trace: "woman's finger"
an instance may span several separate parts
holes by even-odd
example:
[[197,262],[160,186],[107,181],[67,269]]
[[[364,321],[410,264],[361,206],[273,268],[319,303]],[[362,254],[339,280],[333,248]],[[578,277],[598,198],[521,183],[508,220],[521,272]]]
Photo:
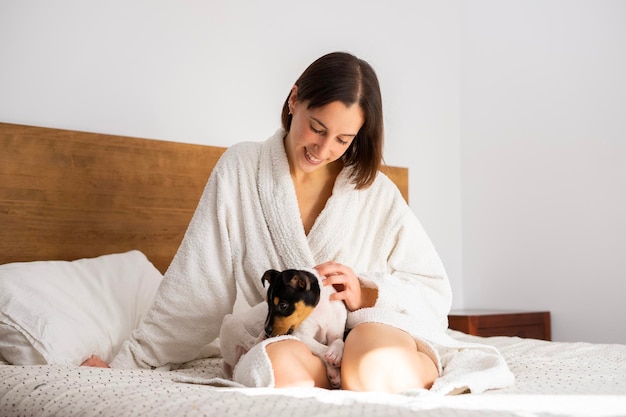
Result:
[[325,276],[329,276],[335,274],[340,273],[344,267],[343,265],[335,262],[330,261],[319,265],[313,268],[317,270],[320,275]]

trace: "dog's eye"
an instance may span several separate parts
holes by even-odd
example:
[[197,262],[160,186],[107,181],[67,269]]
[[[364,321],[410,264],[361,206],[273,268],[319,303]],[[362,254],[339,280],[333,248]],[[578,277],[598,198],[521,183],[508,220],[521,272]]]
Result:
[[288,303],[284,301],[281,301],[280,303],[279,301],[278,308],[281,312],[282,311],[286,310],[288,307]]

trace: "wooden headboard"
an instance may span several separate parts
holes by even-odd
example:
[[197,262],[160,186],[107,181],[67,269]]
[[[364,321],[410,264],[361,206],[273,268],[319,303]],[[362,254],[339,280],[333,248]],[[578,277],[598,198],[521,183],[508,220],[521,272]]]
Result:
[[[201,145],[0,123],[0,263],[40,260],[70,260],[140,249],[161,272],[165,272],[181,241],[211,171],[226,148]],[[384,171],[395,181],[408,201],[408,172],[407,168],[385,167]]]

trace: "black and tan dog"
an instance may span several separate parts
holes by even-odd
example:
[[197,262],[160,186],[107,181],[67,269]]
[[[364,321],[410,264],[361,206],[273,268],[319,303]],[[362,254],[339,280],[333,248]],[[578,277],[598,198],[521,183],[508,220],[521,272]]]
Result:
[[290,269],[281,272],[274,270],[269,270],[265,272],[261,279],[263,286],[268,282],[267,298],[268,312],[265,323],[264,332],[260,338],[288,335],[293,335],[297,337],[309,347],[313,353],[322,359],[326,363],[329,380],[333,388],[339,388],[341,384],[340,375],[340,368],[343,351],[343,338],[347,317],[347,311],[343,301],[330,301],[330,294],[335,292],[334,287],[322,285],[316,273],[312,271]]

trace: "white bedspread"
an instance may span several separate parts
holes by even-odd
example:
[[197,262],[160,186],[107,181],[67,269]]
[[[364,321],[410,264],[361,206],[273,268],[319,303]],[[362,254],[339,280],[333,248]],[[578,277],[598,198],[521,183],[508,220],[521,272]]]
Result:
[[580,343],[562,343],[505,337],[481,338],[450,332],[458,340],[491,344],[500,350],[516,377],[515,385],[499,390],[493,390],[480,394],[443,396],[424,391],[395,395],[304,389],[230,388],[178,382],[185,380],[205,380],[221,376],[221,358],[195,361],[176,371],[164,372],[159,371],[82,368],[63,366],[37,366],[25,367],[0,365],[0,416],[137,416],[141,415],[158,416],[270,416],[275,417],[298,416],[498,416],[626,416],[626,345],[604,345]]

